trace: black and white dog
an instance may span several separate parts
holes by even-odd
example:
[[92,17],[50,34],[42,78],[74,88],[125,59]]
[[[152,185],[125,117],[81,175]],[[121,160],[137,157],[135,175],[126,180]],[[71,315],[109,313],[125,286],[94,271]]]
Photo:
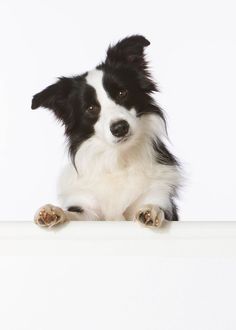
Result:
[[164,143],[166,138],[166,125],[163,113],[152,97],[157,88],[150,75],[144,53],[144,48],[151,43],[141,35],[133,35],[122,40],[115,45],[108,48],[106,60],[93,70],[77,76],[60,78],[57,82],[34,96],[32,102],[32,110],[41,107],[50,109],[63,124],[65,128],[65,134],[68,140],[71,162],[63,172],[59,182],[58,192],[61,208],[51,205],[45,205],[36,213],[35,220],[37,224],[48,227],[71,220],[136,220],[148,226],[159,226],[163,219],[170,220],[178,220],[175,198],[181,178],[178,161],[168,150]]

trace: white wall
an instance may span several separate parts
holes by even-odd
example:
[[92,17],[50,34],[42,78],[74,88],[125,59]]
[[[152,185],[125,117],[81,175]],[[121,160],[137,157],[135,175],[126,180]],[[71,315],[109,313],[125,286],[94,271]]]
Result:
[[72,222],[60,230],[56,229],[49,231],[40,229],[32,223],[0,223],[0,330],[144,330],[235,330],[236,326],[235,299],[236,295],[235,279],[236,275],[236,222],[172,222],[158,230],[150,230],[129,222]]
[[30,111],[31,96],[53,82],[57,76],[80,73],[93,67],[103,59],[108,44],[133,33],[143,34],[151,41],[151,45],[147,50],[153,72],[163,93],[156,95],[156,99],[164,108],[168,115],[170,137],[173,144],[173,150],[184,163],[188,179],[180,205],[181,219],[186,220],[217,220],[221,219],[232,220],[236,219],[236,204],[234,199],[236,182],[235,170],[236,164],[234,146],[236,138],[235,115],[236,37],[235,7],[233,1],[166,1],[129,2],[122,0],[115,2],[102,0],[98,2],[71,0],[64,1],[44,0],[25,1],[1,0],[0,5],[0,163],[0,220],[31,220],[35,209],[47,202],[56,202],[55,184],[58,173],[66,157],[64,150],[63,129],[59,127],[46,110]]
[[17,257],[1,258],[0,268],[2,281],[0,282],[1,296],[0,304],[1,308],[1,317],[0,321],[1,329],[8,330],[76,330],[80,329],[87,330],[131,330],[158,330],[235,330],[236,321],[235,310],[235,280],[236,268],[235,259],[214,259],[204,258],[188,259],[178,258],[118,257],[92,257],[88,258],[80,257],[75,258],[71,257],[35,257]]

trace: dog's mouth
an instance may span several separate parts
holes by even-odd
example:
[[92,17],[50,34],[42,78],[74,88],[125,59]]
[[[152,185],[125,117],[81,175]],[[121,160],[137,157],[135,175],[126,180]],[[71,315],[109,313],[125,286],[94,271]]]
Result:
[[117,143],[123,143],[127,141],[128,139],[129,141],[129,137],[130,138],[132,134],[130,133],[128,134],[123,137],[119,138],[116,142]]

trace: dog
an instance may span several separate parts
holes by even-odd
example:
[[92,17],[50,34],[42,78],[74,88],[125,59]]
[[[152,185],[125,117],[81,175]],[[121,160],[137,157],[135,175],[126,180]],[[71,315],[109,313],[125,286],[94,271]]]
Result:
[[58,196],[60,203],[60,207],[48,204],[39,209],[35,216],[35,221],[39,226],[51,227],[72,220],[135,220],[146,226],[159,227],[164,219],[178,221],[178,211],[176,205],[177,192],[181,182],[180,165],[177,159],[168,149],[166,145],[167,138],[166,121],[162,110],[154,100],[153,93],[158,91],[157,87],[149,72],[144,49],[151,44],[143,35],[132,35],[109,47],[106,54],[106,59],[94,69],[83,74],[70,77],[62,77],[39,93],[33,96],[31,109],[43,107],[52,111],[57,119],[64,125],[70,158],[69,164],[63,171],[58,184]]

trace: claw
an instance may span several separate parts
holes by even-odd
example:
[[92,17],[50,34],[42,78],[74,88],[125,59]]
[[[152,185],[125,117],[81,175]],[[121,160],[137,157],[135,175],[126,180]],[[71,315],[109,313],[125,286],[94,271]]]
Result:
[[149,227],[159,227],[164,219],[164,213],[162,210],[155,207],[151,205],[146,205],[138,212],[136,216],[136,220]]

